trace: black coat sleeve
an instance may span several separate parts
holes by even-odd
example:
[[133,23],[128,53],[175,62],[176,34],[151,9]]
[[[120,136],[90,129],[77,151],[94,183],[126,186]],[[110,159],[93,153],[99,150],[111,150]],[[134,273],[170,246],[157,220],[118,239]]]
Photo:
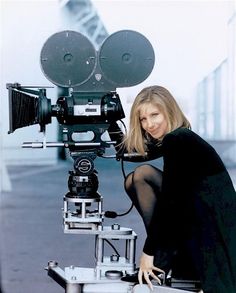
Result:
[[109,135],[112,141],[115,141],[114,146],[117,154],[117,158],[125,161],[134,162],[141,163],[139,162],[144,162],[156,159],[162,157],[162,147],[158,146],[151,142],[147,145],[147,151],[145,156],[142,156],[134,152],[133,154],[129,154],[123,142],[124,138],[124,134],[116,122],[112,122],[108,129],[108,131]]
[[181,158],[184,151],[179,140],[179,137],[174,135],[167,135],[163,141],[163,162],[164,160],[162,189],[157,199],[155,209],[147,235],[143,251],[150,255],[154,255],[155,250],[174,249],[177,241],[180,236],[181,216],[179,209],[183,200],[184,195],[181,186],[185,176],[185,172],[183,173],[185,163]]

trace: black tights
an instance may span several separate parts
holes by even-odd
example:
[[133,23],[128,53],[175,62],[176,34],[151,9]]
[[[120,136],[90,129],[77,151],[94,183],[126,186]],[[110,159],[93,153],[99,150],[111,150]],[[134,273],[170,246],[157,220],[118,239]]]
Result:
[[162,171],[150,165],[146,164],[138,167],[131,173],[127,177],[125,181],[125,189],[131,200],[135,206],[142,218],[146,229],[146,232],[150,224],[153,214],[157,200],[157,197],[161,190],[162,182]]

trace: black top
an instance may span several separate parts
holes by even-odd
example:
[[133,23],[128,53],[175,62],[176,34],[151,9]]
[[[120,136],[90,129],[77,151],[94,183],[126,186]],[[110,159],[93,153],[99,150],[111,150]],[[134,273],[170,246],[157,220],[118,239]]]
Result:
[[184,243],[185,247],[188,247],[196,269],[197,269],[203,286],[204,293],[236,293],[236,193],[231,179],[221,159],[212,146],[191,130],[184,128],[179,128],[165,135],[161,146],[157,146],[150,144],[147,157],[142,159],[148,160],[163,156],[163,175],[162,190],[157,202],[156,208],[148,233],[143,250],[146,254],[153,255],[159,250],[170,248],[175,250]]

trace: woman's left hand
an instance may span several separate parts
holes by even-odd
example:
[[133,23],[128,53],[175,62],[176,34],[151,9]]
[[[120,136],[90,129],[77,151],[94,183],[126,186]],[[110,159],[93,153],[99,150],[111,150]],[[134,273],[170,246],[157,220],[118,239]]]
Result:
[[150,275],[153,279],[157,280],[158,283],[161,284],[161,282],[159,278],[155,275],[153,271],[157,271],[161,273],[164,273],[164,271],[154,266],[153,262],[154,260],[154,256],[152,256],[148,255],[143,252],[140,259],[140,266],[138,275],[138,279],[140,284],[143,284],[143,276],[150,289],[153,290],[153,286],[149,277]]

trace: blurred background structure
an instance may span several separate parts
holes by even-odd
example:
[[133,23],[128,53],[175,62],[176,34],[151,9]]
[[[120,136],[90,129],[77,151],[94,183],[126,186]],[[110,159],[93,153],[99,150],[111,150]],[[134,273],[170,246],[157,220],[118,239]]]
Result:
[[[163,85],[170,89],[182,106],[193,125],[193,129],[210,141],[217,141],[216,146],[229,164],[234,164],[234,143],[236,134],[235,67],[235,1],[151,1],[133,0],[127,1],[115,0],[111,1],[103,0],[64,0],[12,1],[1,1],[1,116],[1,179],[1,188],[10,189],[10,184],[7,179],[5,166],[11,164],[55,164],[58,159],[58,151],[52,149],[44,151],[38,150],[24,150],[19,147],[23,141],[42,140],[37,126],[18,130],[12,135],[8,135],[8,98],[5,83],[18,81],[23,85],[42,85],[53,86],[44,76],[40,69],[39,58],[41,48],[46,41],[53,33],[63,30],[69,29],[78,31],[88,36],[97,49],[109,34],[122,29],[132,29],[143,33],[150,41],[154,48],[156,56],[156,63],[152,74],[141,84],[131,88],[117,90],[120,94],[127,116],[133,99],[139,90],[146,85],[155,83]],[[51,140],[56,140],[58,136],[57,124],[53,123],[47,129],[47,137]],[[48,96],[53,99],[57,99],[57,90],[53,88],[48,91]]]
[[[61,201],[57,206],[56,198],[40,196],[41,188],[52,194],[62,190],[61,184],[65,184],[66,175],[60,180],[68,166],[62,162],[62,154],[56,149],[22,149],[21,144],[26,141],[43,141],[38,125],[16,130],[13,134],[8,135],[8,95],[5,84],[18,82],[23,85],[52,86],[47,91],[47,96],[52,99],[52,104],[56,101],[58,92],[42,73],[39,58],[41,49],[48,38],[56,32],[64,30],[75,30],[87,36],[97,49],[110,34],[119,30],[128,29],[138,31],[147,37],[153,46],[156,56],[156,62],[152,73],[145,81],[135,87],[117,89],[126,114],[125,123],[127,124],[132,101],[142,87],[153,84],[163,85],[171,91],[192,123],[193,129],[214,146],[221,156],[236,182],[236,10],[236,1],[207,1],[125,0],[1,0],[0,5],[1,12],[0,39],[1,57],[0,94],[0,187],[1,193],[0,203],[1,217],[5,217],[1,225],[1,237],[5,235],[3,246],[4,260],[4,273],[6,288],[13,288],[14,284],[20,284],[17,293],[28,292],[23,285],[30,280],[22,280],[31,271],[32,273],[40,255],[40,245],[48,246],[42,254],[44,258],[52,254],[56,257],[63,254],[65,262],[70,252],[69,248],[77,243],[75,239],[71,240],[58,236],[62,231],[54,226],[60,218],[53,214],[52,218],[47,213],[60,208]],[[60,134],[60,128],[55,120],[47,126],[47,141],[58,141]],[[99,163],[102,169],[113,168],[112,174],[120,178],[120,190],[118,186],[117,193],[122,192],[122,177],[116,173],[119,166],[115,163]],[[109,192],[115,192],[103,172],[101,180]],[[67,248],[49,248],[55,238],[61,244],[65,241]],[[32,224],[39,225],[38,239],[31,235],[35,232],[34,226],[27,226],[32,219]],[[134,215],[131,220],[138,232],[143,233]],[[51,285],[47,283],[37,290],[33,288],[35,293],[43,292]],[[123,207],[118,198],[111,197],[112,202]],[[36,277],[30,281],[36,282],[44,282]],[[30,251],[26,253],[19,241]],[[29,204],[33,207],[30,211],[25,209]],[[19,267],[24,270],[19,274]],[[14,227],[14,233],[9,231]],[[57,195],[62,199],[62,194]],[[11,293],[10,289],[5,293]],[[24,227],[21,232],[20,227]]]
[[196,131],[207,140],[214,145],[221,155],[227,166],[235,165],[235,158],[236,150],[235,146],[236,130],[236,78],[235,74],[236,64],[236,48],[235,44],[236,32],[236,23],[235,10],[232,10],[232,14],[229,14],[227,25],[228,34],[227,41],[227,54],[225,59],[221,62],[210,72],[205,76],[202,79],[197,85],[196,96],[197,105],[196,110]]

